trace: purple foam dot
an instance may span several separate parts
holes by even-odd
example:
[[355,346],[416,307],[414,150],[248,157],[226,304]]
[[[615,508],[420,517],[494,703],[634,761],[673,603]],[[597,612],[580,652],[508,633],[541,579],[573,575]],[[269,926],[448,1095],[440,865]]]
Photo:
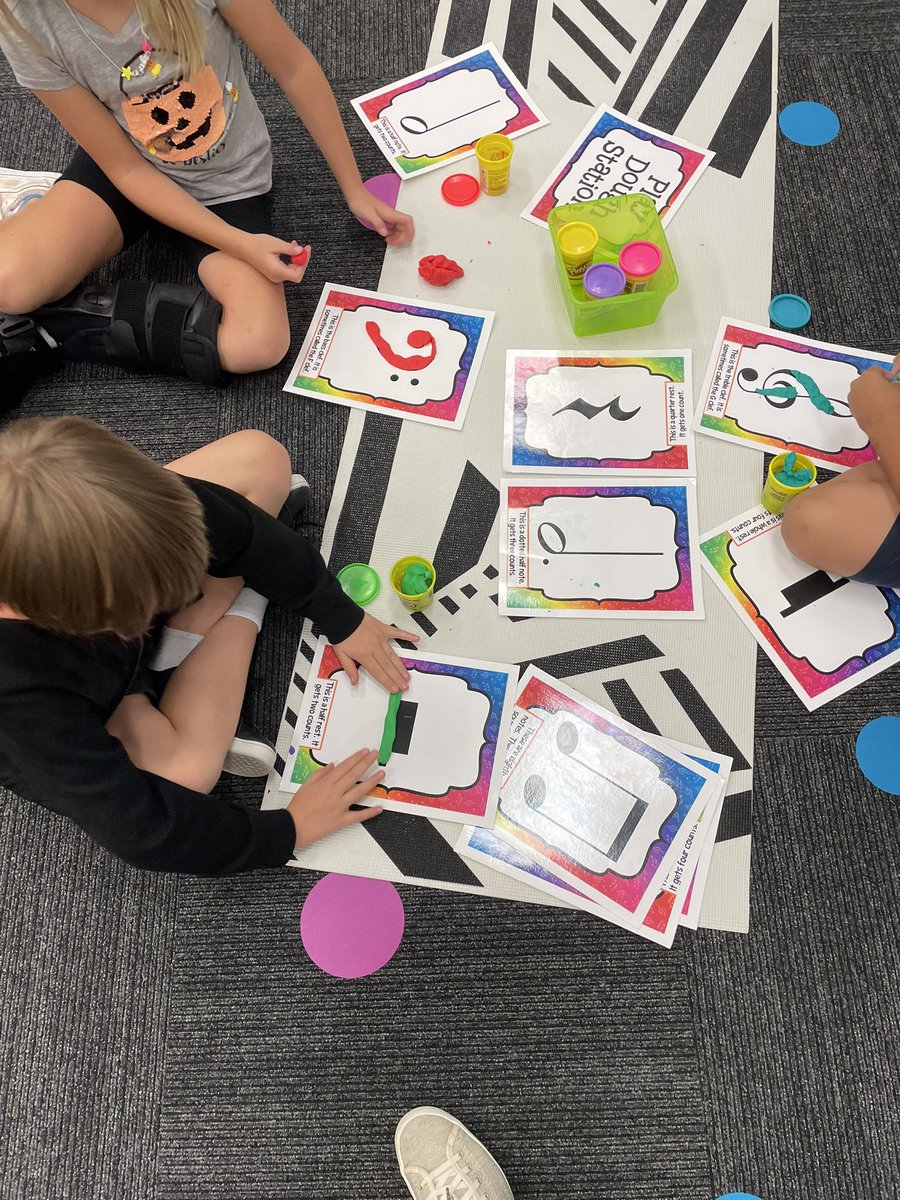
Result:
[[300,920],[300,933],[305,950],[313,962],[324,972],[339,978],[354,979],[374,973],[390,961],[400,944],[404,929],[403,903],[395,887],[390,882],[329,873],[314,885],[304,903]]

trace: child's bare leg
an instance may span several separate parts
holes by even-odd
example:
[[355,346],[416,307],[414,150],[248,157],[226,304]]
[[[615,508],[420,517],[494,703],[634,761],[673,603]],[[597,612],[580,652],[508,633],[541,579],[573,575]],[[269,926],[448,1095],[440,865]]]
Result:
[[848,576],[855,574],[867,565],[881,545],[900,513],[897,498],[880,463],[876,462],[856,467],[796,497],[786,507],[781,527],[786,545],[798,558],[830,574]]
[[243,430],[220,439],[168,464],[168,468],[180,474],[224,485],[244,496],[271,515],[277,515],[289,491],[291,480],[291,464],[287,450],[268,435],[258,430]]
[[199,265],[199,280],[210,294],[223,305],[223,311],[218,340],[218,349],[223,368],[233,373],[246,373],[268,369],[281,361],[287,353],[290,343],[290,333],[283,285],[266,279],[248,264],[221,251],[206,256]]
[[118,253],[123,245],[122,231],[116,218],[106,203],[89,189],[69,180],[62,180],[52,186],[45,196],[31,201],[18,213],[0,223],[0,311],[9,314],[27,313],[42,305],[58,300],[80,283],[88,273]]
[[139,768],[197,791],[208,792],[215,785],[237,728],[257,632],[255,622],[239,616],[224,616],[211,627],[193,652],[174,670],[156,710],[145,695],[126,696],[107,722],[107,730],[122,743],[131,761]]

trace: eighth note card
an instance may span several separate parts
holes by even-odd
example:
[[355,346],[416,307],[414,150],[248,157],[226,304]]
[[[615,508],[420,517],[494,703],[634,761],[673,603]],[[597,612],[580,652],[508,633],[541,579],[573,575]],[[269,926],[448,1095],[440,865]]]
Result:
[[442,167],[452,160],[474,154],[474,142],[486,134],[500,133],[513,138],[548,123],[492,44],[487,44],[353,100],[353,107],[397,174],[406,178]]
[[533,484],[508,479],[501,481],[499,612],[503,614],[560,617],[698,619],[703,617],[702,587],[699,569],[695,485],[692,479],[618,479],[591,486],[577,485],[568,479],[543,480]]

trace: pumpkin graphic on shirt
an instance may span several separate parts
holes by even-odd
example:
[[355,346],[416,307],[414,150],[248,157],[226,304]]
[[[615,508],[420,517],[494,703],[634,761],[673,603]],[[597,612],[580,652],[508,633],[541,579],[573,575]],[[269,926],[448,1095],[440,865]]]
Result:
[[165,162],[182,162],[204,154],[216,144],[226,128],[226,115],[223,102],[223,91],[211,66],[206,65],[193,80],[175,80],[136,96],[129,97],[122,102],[123,114],[132,137],[149,152]]

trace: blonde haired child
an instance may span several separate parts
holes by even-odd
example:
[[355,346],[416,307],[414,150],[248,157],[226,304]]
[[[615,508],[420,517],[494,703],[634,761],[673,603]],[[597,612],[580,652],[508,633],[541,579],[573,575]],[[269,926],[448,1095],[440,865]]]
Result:
[[332,641],[343,667],[355,683],[360,665],[391,692],[407,688],[408,675],[391,647],[392,637],[419,638],[378,622],[346,597],[314,548],[288,524],[306,482],[291,475],[286,450],[262,432],[244,430],[204,447],[163,468],[109,432],[79,417],[17,420],[0,433],[0,784],[75,821],[98,843],[133,865],[147,869],[212,874],[285,864],[296,848],[381,811],[350,809],[384,773],[359,783],[378,755],[366,749],[315,774],[283,810],[264,812],[226,804],[208,796],[224,767],[240,775],[265,775],[275,761],[272,746],[245,728],[236,736],[252,652],[268,598],[314,618]]
[[[8,406],[22,396],[34,378],[55,368],[60,353],[79,359],[116,361],[132,369],[183,373],[213,383],[225,372],[250,372],[275,365],[288,350],[289,334],[283,284],[302,280],[306,262],[292,262],[302,247],[272,235],[268,198],[272,182],[272,155],[266,126],[243,72],[238,39],[244,42],[275,78],[320,149],[354,215],[368,221],[392,245],[412,238],[412,220],[371,195],[364,187],[330,87],[317,61],[267,0],[0,0],[0,44],[20,84],[31,90],[74,138],[78,147],[68,167],[41,199],[17,205],[27,181],[9,181],[12,215],[0,222],[0,378]],[[105,289],[80,286],[86,275],[156,224],[169,228],[198,273],[198,286],[124,280]]]

